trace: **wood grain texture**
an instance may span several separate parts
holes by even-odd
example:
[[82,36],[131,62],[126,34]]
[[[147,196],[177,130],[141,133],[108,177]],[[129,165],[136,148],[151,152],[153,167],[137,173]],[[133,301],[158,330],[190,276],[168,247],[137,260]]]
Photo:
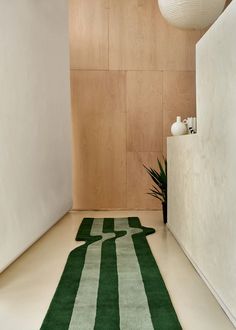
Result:
[[166,71],[195,71],[195,50],[196,44],[202,36],[202,32],[197,30],[196,31],[192,30],[181,30],[173,27],[167,24],[165,31],[165,41],[163,45],[163,49],[165,56],[165,60],[163,70]]
[[125,145],[126,141],[125,132],[125,113],[111,112],[110,115],[104,113],[97,115],[89,114],[75,120],[76,128],[77,133],[74,140],[74,175],[74,199],[73,208],[78,209],[122,208],[126,208],[126,154]]
[[176,121],[176,117],[180,115],[182,118],[182,120],[188,117],[196,117],[196,103],[195,80],[195,72],[176,72],[164,72],[163,81],[163,153],[166,154],[166,137],[172,135],[170,130],[172,123]]
[[109,0],[69,0],[69,14],[70,48],[70,62],[71,68],[78,69],[98,69],[102,70],[108,69],[108,25],[109,21],[108,16],[109,4]]
[[195,115],[195,45],[204,32],[179,30],[169,25],[161,15],[156,0],[69,0],[70,14],[71,81],[72,99],[72,115],[74,150],[73,181],[74,209],[160,209],[160,203],[146,194],[151,182],[141,164],[156,165],[156,158],[166,153],[166,136],[170,135],[170,127],[178,114],[184,117]]
[[164,62],[164,56],[161,45],[164,43],[164,26],[165,24],[162,19],[159,19],[160,15],[157,10],[157,4],[155,0],[110,0],[109,45],[110,45],[109,56],[110,69],[141,70],[162,69]]
[[[126,102],[119,99],[124,97],[123,93],[117,92],[118,88],[113,91],[114,84],[105,83],[102,79],[109,81],[111,73],[107,72],[88,72],[72,71],[72,107],[73,139],[74,143],[73,150],[73,191],[74,201],[73,208],[78,209],[126,208],[126,117],[125,110],[122,106]],[[123,81],[123,73],[116,72],[114,76]],[[88,82],[88,78],[91,74],[94,80],[94,88]],[[82,94],[87,89],[87,95]],[[112,94],[112,103],[110,103],[110,99]],[[96,85],[99,90],[96,93]]]
[[161,205],[160,201],[147,194],[152,185],[152,181],[144,169],[143,164],[147,166],[151,166],[156,168],[157,164],[157,157],[161,158],[162,154],[155,152],[128,152],[127,155],[127,205],[128,209],[160,209]]
[[202,35],[199,31],[189,31],[176,29],[168,24],[161,15],[156,0],[110,0],[109,31],[109,69],[139,70],[194,70],[195,66],[195,45]]
[[73,70],[71,73],[71,78],[72,100],[73,104],[75,104],[80,113],[87,113],[89,112],[94,114],[116,112],[126,112],[126,73],[121,71],[86,71]]
[[163,73],[159,71],[129,71],[127,74],[127,143],[128,151],[162,151],[162,99],[163,77]]
[[163,85],[163,102],[164,124],[164,135],[167,136],[171,135],[170,130],[171,123],[173,123],[178,115],[182,116],[182,119],[192,116],[196,116],[196,104],[195,81],[195,72],[164,72]]

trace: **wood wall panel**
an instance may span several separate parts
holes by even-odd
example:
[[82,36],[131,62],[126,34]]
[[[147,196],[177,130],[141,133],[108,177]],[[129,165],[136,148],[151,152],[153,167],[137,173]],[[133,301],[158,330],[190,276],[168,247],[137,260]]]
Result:
[[96,209],[119,208],[126,208],[126,151],[125,146],[126,142],[125,129],[125,113],[111,112],[109,115],[105,113],[97,114],[88,114],[76,120],[74,114],[75,129],[78,133],[74,136],[77,142],[74,146],[74,167],[76,170],[74,173],[74,198],[73,209]]
[[94,114],[116,112],[126,112],[126,73],[122,71],[85,71],[73,70],[71,73],[71,79],[72,101],[77,108],[80,114],[89,112]]
[[127,145],[128,151],[162,151],[162,100],[163,78],[163,73],[159,71],[129,71],[127,74]]
[[[117,84],[110,84],[110,90],[106,81],[110,80],[109,75],[114,74],[108,72],[88,72],[72,71],[72,110],[74,150],[74,171],[73,175],[74,187],[74,200],[73,209],[80,209],[126,208],[126,116],[124,108],[120,107],[120,111],[117,110],[116,102],[120,105],[125,103],[119,99],[124,97],[123,93],[117,93],[118,89],[114,91],[113,89]],[[85,95],[81,100],[79,96],[83,96],[83,91],[89,88],[87,76],[92,75],[99,90],[90,95],[90,99]],[[123,81],[123,72],[115,74],[116,79]],[[114,107],[108,108],[108,104],[111,106],[109,99],[113,94],[112,101]],[[115,79],[113,75],[111,80]]]
[[153,152],[128,152],[127,155],[127,209],[158,209],[162,206],[159,200],[147,194],[147,193],[152,185],[152,181],[144,169],[143,164],[150,166],[156,167],[157,161],[157,157],[162,157],[161,153]]
[[170,126],[178,114],[184,117],[195,115],[195,44],[204,32],[178,30],[168,24],[160,14],[156,0],[69,0],[70,12],[71,78],[74,152],[73,189],[75,209],[159,209],[162,205],[146,193],[152,182],[141,164],[156,166],[156,156],[161,157],[166,151],[166,136],[170,135]]
[[69,0],[69,14],[70,46],[70,58],[71,68],[78,69],[97,69],[104,70],[108,69],[108,40],[109,0]]
[[183,119],[187,117],[195,116],[196,106],[195,78],[195,72],[164,72],[163,85],[163,104],[164,126],[164,136],[168,136],[171,135],[170,128],[171,124],[176,120],[176,116],[181,115]]
[[176,118],[179,114],[182,118],[182,120],[188,117],[192,117],[196,116],[196,100],[195,77],[195,71],[190,72],[184,71],[181,72],[171,71],[168,72],[164,72],[163,81],[163,152],[166,156],[166,140],[167,136],[171,136],[171,132],[170,130],[172,123],[176,121]]
[[165,71],[195,71],[195,48],[196,44],[202,36],[201,31],[193,31],[183,30],[177,29],[167,24],[166,29],[166,33],[165,42],[163,46],[165,49],[165,61],[163,69]]
[[159,18],[160,15],[157,10],[157,2],[154,0],[110,0],[109,41],[109,69],[141,70],[162,69],[164,64],[164,53],[162,47],[165,35],[164,30],[165,22]]
[[195,57],[194,55],[196,42],[200,39],[201,35],[200,31],[185,31],[177,29],[171,26],[165,21],[161,15],[157,4],[157,0],[110,0],[109,39],[109,68],[117,70],[121,69],[128,70],[195,70]]

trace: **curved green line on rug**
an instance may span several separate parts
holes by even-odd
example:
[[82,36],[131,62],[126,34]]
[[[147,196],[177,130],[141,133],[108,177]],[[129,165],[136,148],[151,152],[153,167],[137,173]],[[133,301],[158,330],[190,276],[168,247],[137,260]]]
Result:
[[[72,250],[69,255],[60,280],[46,315],[41,326],[40,330],[67,330],[69,326],[78,289],[84,265],[85,258],[88,246],[99,240],[103,240],[101,235],[93,236],[90,235],[91,229],[95,218],[84,218],[78,230],[76,237],[76,241],[84,241],[85,244]],[[113,229],[114,227],[114,218],[112,219],[104,219],[104,233],[113,232],[116,236],[108,240],[113,242],[118,238],[126,234],[126,231],[114,232],[107,221],[113,220]],[[100,319],[104,319],[105,313],[101,318],[101,313],[99,313],[99,308],[98,306],[97,327],[100,322]],[[102,276],[101,281],[102,282],[107,281]],[[110,246],[111,250],[110,252],[114,251],[114,247]]]
[[120,317],[120,329],[138,330],[137,329],[153,330],[152,321],[147,298],[143,282],[140,268],[132,238],[133,234],[143,232],[143,228],[134,228],[130,226],[128,218],[119,218],[115,220],[115,229],[120,230],[124,229],[127,230],[127,235],[117,240],[116,244],[117,254],[117,265],[119,280],[119,295]]
[[142,228],[143,232],[132,235],[134,245],[140,268],[147,297],[152,320],[154,329],[157,330],[181,330],[182,328],[180,324],[171,301],[169,294],[154,257],[147,241],[146,236],[156,231],[151,228],[143,227],[140,222],[139,218],[135,217],[129,217],[129,223],[130,227],[138,228]]
[[69,255],[62,275],[59,283],[52,300],[42,325],[40,329],[43,330],[54,330],[52,329],[63,330],[68,329],[71,317],[76,296],[82,272],[84,266],[84,262],[88,246],[98,240],[102,239],[102,236],[90,236],[90,232],[93,224],[94,218],[84,218],[80,226],[77,234],[76,239],[77,240],[85,241],[85,244],[72,250]]
[[143,232],[138,233],[141,235],[147,236],[152,234],[156,232],[156,230],[155,229],[150,227],[146,227],[142,225],[139,218],[137,217],[128,217],[129,222],[129,226],[133,228],[139,228],[143,230]]
[[[125,230],[116,234],[114,231],[114,219],[94,219],[93,228],[91,234],[96,235],[102,235],[103,239],[89,246],[86,255],[85,263],[76,298],[70,323],[69,329],[80,329],[81,327],[85,330],[97,329],[101,325],[101,329],[104,329],[104,323],[108,329],[113,329],[116,324],[119,326],[119,306],[116,299],[117,291],[115,288],[119,285],[116,280],[117,274],[116,268],[111,267],[114,263],[114,258],[108,260],[107,257],[111,256],[111,248],[113,244],[112,242],[115,238],[126,234]],[[107,303],[108,301],[112,304],[111,315],[108,317]],[[99,313],[102,303],[106,302],[106,306],[103,305],[103,309],[102,313]],[[109,297],[107,294],[106,287],[109,286]],[[106,279],[104,283],[103,279],[105,275]],[[104,263],[106,264],[105,268],[103,267]]]
[[78,241],[85,241],[87,245],[88,244],[91,244],[98,240],[101,240],[103,236],[99,235],[96,236],[90,235],[92,226],[94,222],[94,218],[84,218],[77,232],[75,240]]
[[[145,236],[151,234],[156,231],[151,228],[142,227],[138,217],[129,218],[130,227],[138,228],[142,228],[143,232],[133,235],[132,237],[142,276],[147,297],[154,329],[163,330],[176,330],[181,328],[174,310],[167,290]],[[73,309],[75,299],[79,285],[88,246],[98,240],[102,239],[102,235],[96,236],[91,236],[90,233],[94,218],[85,218],[82,223],[75,239],[87,242],[82,246],[77,248],[70,253],[63,273],[59,284],[42,326],[41,330],[64,330],[68,329]],[[109,272],[106,271],[108,263],[101,265],[101,289],[99,284],[100,293],[97,298],[97,314],[95,324],[95,330],[104,329],[104,324],[111,321],[112,329],[119,329],[118,321],[119,313],[119,305],[117,309],[117,267],[113,259],[112,273],[116,307],[113,311],[114,315],[110,320],[107,318],[109,314],[102,316],[102,308],[104,300],[100,298],[104,295],[108,296],[111,286],[106,276]],[[104,232],[110,232],[111,228],[106,230],[106,226],[110,226],[109,219],[104,219]],[[106,255],[108,250],[106,240],[102,244]],[[114,258],[115,244],[109,246]],[[121,235],[120,230],[115,237],[109,240],[114,240]]]
[[116,247],[116,239],[126,235],[127,231],[114,231],[114,218],[104,218],[103,231],[105,233],[115,233],[116,236],[103,242],[102,247],[102,253],[100,269],[99,287],[97,299],[97,310],[95,322],[94,330],[104,330],[104,324],[106,327],[106,329],[119,330],[120,328],[119,324],[120,320],[119,311],[119,303],[118,280],[117,264]]
[[[94,330],[104,330],[104,325],[108,329],[116,330],[120,330],[120,315],[118,279],[117,258],[117,254],[116,239],[126,235],[127,234],[127,230],[121,231],[115,231],[114,226],[114,218],[105,218],[104,223],[103,232],[107,233],[111,232],[116,233],[116,237],[110,239],[103,242],[100,275],[98,296],[97,303],[97,311]],[[140,222],[135,220],[135,223],[138,228],[143,230],[144,235],[149,235],[155,232],[154,228],[149,228],[141,226]]]

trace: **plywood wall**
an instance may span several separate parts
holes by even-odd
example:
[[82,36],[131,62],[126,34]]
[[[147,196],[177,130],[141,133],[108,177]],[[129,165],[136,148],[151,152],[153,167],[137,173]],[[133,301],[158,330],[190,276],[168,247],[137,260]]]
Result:
[[160,203],[146,194],[151,183],[141,164],[156,166],[156,158],[166,153],[166,138],[170,133],[170,126],[177,115],[190,116],[195,115],[195,45],[201,36],[201,31],[181,31],[168,25],[159,12],[156,0],[70,0],[70,42],[73,136],[74,163],[73,183],[74,209],[160,209]]

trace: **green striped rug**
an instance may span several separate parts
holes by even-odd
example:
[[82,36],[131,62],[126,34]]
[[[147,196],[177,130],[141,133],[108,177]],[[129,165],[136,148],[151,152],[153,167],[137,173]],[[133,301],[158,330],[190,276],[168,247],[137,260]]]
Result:
[[40,330],[120,330],[168,330],[176,330],[181,328],[164,283],[147,241],[146,236],[155,232],[155,230],[141,226],[139,219],[135,217],[128,218],[104,218],[100,219],[88,218],[82,220],[76,239],[87,243],[73,250],[69,256],[63,273],[54,296]]

